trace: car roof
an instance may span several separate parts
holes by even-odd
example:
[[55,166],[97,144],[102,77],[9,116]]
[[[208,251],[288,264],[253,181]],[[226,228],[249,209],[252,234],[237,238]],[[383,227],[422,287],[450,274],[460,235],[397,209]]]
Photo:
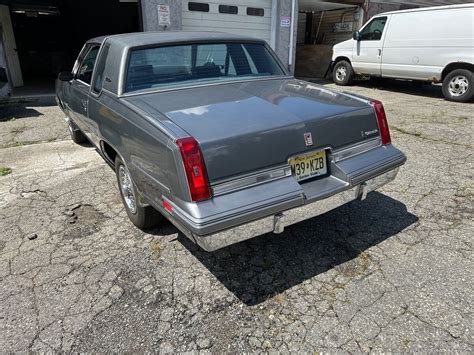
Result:
[[424,11],[445,10],[449,9],[466,8],[472,8],[474,7],[474,3],[466,3],[468,4],[463,4],[451,5],[441,6],[427,7],[411,9],[394,11],[386,12],[375,15],[373,16],[376,17],[386,15],[416,12]]
[[263,40],[251,37],[219,32],[201,32],[179,31],[168,31],[164,32],[141,32],[121,34],[97,37],[88,41],[88,43],[101,43],[105,40],[114,45],[123,48],[138,47],[157,44],[165,44],[189,42],[222,41],[251,41],[266,42]]

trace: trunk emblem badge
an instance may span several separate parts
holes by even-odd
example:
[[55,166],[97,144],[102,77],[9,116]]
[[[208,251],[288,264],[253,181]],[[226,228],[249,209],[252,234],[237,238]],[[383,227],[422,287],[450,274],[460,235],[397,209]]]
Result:
[[304,138],[306,146],[312,146],[313,144],[312,134],[309,132],[305,133],[304,134]]

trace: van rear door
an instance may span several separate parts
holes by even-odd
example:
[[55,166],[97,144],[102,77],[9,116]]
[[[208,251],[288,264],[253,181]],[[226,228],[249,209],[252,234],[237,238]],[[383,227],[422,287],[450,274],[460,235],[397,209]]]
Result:
[[383,42],[387,26],[388,16],[374,17],[360,32],[360,40],[356,42],[353,52],[353,62],[352,64],[354,69],[357,74],[363,74],[379,76],[381,75],[381,68],[383,49]]

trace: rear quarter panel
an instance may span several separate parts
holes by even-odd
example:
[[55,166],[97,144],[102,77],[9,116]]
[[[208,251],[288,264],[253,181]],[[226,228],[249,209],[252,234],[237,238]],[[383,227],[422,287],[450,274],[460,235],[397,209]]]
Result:
[[122,102],[115,96],[103,91],[99,97],[91,96],[89,103],[89,115],[97,126],[97,140],[106,142],[115,149],[125,162],[140,193],[145,196],[149,203],[161,205],[161,195],[170,196],[171,193],[179,197],[186,196],[187,191],[184,191],[177,170],[175,154],[170,144],[171,139],[169,133],[164,131],[157,126],[154,121],[137,112]]
[[465,62],[472,63],[474,59],[474,33],[473,29],[474,7],[472,8],[448,9],[432,11],[424,11],[393,14],[389,23],[383,49],[382,66],[382,76],[389,77],[435,81],[439,81],[443,70],[448,64],[456,62]]

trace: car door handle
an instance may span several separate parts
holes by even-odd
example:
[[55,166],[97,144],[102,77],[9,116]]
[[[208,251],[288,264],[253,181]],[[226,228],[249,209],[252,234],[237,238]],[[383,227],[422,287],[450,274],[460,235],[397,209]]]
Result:
[[88,103],[87,100],[82,99],[81,102],[82,106],[84,110],[87,110]]
[[378,58],[380,58],[382,54],[382,49],[378,49]]

